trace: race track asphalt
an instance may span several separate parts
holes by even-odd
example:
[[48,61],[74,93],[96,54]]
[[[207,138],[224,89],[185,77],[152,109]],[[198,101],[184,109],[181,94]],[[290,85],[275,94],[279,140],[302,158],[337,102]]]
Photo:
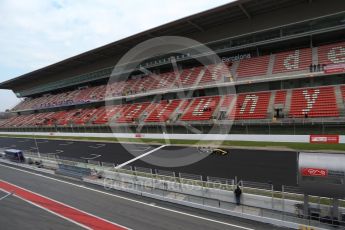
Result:
[[[44,176],[27,171],[0,164],[0,179],[4,181],[52,199],[64,204],[78,209],[96,216],[135,230],[174,230],[178,229],[223,230],[238,230],[242,229],[251,230],[282,229],[277,227],[243,219],[208,212],[177,205],[117,191],[106,191],[99,188],[95,189],[79,182],[66,181],[52,176]],[[13,197],[8,199],[5,207],[0,206],[0,217],[1,225],[1,229],[64,229],[60,226],[66,226],[66,229],[70,229],[70,223],[59,223],[63,220],[52,219],[51,214],[40,214],[44,211],[29,206],[21,201],[15,200]],[[42,228],[35,228],[35,222]],[[79,229],[76,225],[74,229]]]
[[[239,180],[267,183],[272,183],[276,189],[280,189],[282,185],[297,186],[297,152],[289,151],[277,151],[245,149],[226,149],[230,153],[226,156],[210,155],[202,159],[200,151],[195,147],[167,146],[139,160],[132,162],[130,165],[134,167],[141,167],[169,171],[199,175],[205,180],[207,176],[231,179],[237,178]],[[40,153],[45,153],[54,154],[62,158],[73,158],[81,160],[87,159],[117,164],[121,164],[158,147],[160,145],[131,144],[109,143],[80,141],[58,140],[51,140],[37,139],[37,143]],[[0,148],[14,148],[28,151],[37,152],[36,145],[33,139],[19,138],[0,138]],[[198,157],[201,159],[194,163],[176,167],[173,167],[184,162],[186,163]]]
[[[49,229],[60,230],[80,230],[85,229],[76,225],[61,218],[43,210],[16,197],[12,196],[9,196],[0,201],[0,230],[13,230],[17,229],[36,230],[45,230]],[[6,193],[0,192],[0,197],[3,197]]]

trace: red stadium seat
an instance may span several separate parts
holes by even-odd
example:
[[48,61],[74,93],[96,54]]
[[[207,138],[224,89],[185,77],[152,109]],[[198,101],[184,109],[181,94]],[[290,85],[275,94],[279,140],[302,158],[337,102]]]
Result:
[[184,121],[208,120],[210,120],[218,105],[220,100],[220,96],[212,96],[210,97],[203,97],[194,99],[192,103],[184,114],[182,115],[181,120]]
[[108,106],[99,108],[97,112],[95,113],[94,117],[95,117],[93,121],[91,122],[94,124],[105,124],[111,121],[112,118],[120,111],[121,111],[123,106],[121,105],[116,105],[114,106]]
[[145,103],[131,104],[126,106],[127,108],[120,112],[120,117],[115,121],[118,123],[131,123],[137,121],[137,120],[139,117],[151,103],[147,102]]
[[318,63],[327,65],[330,64],[334,64],[345,63],[345,42],[343,42],[339,43],[321,46],[317,48],[318,50]]
[[286,101],[286,97],[287,93],[286,90],[280,90],[276,91],[274,102],[274,105],[279,105],[277,104],[284,105],[285,105]]
[[310,65],[311,63],[312,65],[312,53],[311,48],[306,48],[308,49],[303,49],[279,53],[275,55],[275,60],[273,70],[273,74],[280,73],[298,71],[304,70],[308,70]]
[[339,116],[339,111],[337,107],[335,94],[334,87],[321,87],[319,88],[297,89],[292,91],[290,114],[289,112],[290,117],[295,117],[299,118],[306,117],[335,117]]
[[258,93],[253,93],[239,94],[237,97],[235,108],[233,108],[233,109],[229,115],[229,118],[237,120],[250,119],[263,119],[267,118],[268,106],[271,94],[271,92],[256,92]]
[[214,84],[218,82],[222,79],[222,77],[229,75],[229,71],[230,71],[228,66],[222,63],[223,64],[214,64],[206,66],[204,73],[199,83],[200,84],[208,83],[209,84]]
[[145,122],[166,122],[170,117],[173,112],[175,112],[175,111],[180,104],[181,102],[181,100],[175,100],[169,101],[165,100],[158,103],[155,106],[155,107],[145,120]]
[[267,56],[253,57],[255,58],[245,59],[241,60],[238,67],[237,72],[237,76],[238,78],[247,77],[262,76],[267,74],[270,57],[268,54]]

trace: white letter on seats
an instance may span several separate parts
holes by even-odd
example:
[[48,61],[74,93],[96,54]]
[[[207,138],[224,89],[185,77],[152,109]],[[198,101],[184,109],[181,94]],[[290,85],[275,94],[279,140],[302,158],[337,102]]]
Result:
[[298,69],[299,67],[299,50],[295,50],[294,54],[291,54],[287,56],[284,60],[284,67],[288,70]]
[[243,103],[241,108],[240,110],[240,114],[243,114],[245,112],[247,105],[249,101],[252,101],[252,104],[251,102],[249,113],[254,113],[258,100],[259,97],[255,95],[246,95],[246,96]]
[[319,93],[320,95],[320,91],[319,89],[315,89],[314,91],[315,92],[310,95],[308,92],[308,90],[303,90],[303,94],[305,99],[307,102],[307,106],[306,108],[302,110],[303,114],[308,114],[313,107],[313,106],[318,98]]
[[330,50],[327,55],[328,59],[333,63],[337,64],[338,63],[344,63],[345,61],[345,47],[335,47],[331,49]]

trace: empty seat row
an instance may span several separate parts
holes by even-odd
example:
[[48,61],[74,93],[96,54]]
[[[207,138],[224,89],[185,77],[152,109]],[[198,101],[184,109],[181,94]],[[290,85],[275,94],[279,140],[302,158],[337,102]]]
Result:
[[[86,87],[75,90],[53,95],[49,94],[34,98],[27,98],[21,102],[12,109],[14,111],[19,111],[28,110],[49,108],[80,104],[104,100],[106,98],[131,95],[133,94],[142,93],[153,90],[158,90],[167,89],[175,87],[185,87],[195,85],[199,77],[203,73],[204,65],[192,68],[183,70],[179,72],[171,72],[159,74],[152,74],[134,77],[130,79],[115,81],[112,82],[107,85],[103,85],[91,87]],[[212,78],[220,79],[216,74],[220,74],[218,69],[215,69],[216,73],[211,73]],[[208,75],[205,75],[205,82],[208,82]]]
[[210,120],[215,111],[215,110],[218,105],[220,100],[220,96],[214,96],[212,97],[203,97],[194,99],[191,103],[189,107],[186,112],[182,115],[181,120],[184,121],[191,121],[206,120]]
[[259,92],[257,93],[251,93],[241,94],[237,96],[236,104],[229,115],[230,120],[231,119],[239,120],[246,119],[264,119],[267,117],[268,111],[268,107],[271,94],[271,92]]
[[278,73],[289,72],[305,70],[309,69],[309,67],[312,62],[312,51],[311,47],[306,49],[301,49],[292,51],[282,52],[275,55],[274,64],[272,73],[274,74]]
[[317,48],[318,52],[318,63],[327,65],[330,64],[338,64],[345,63],[345,42],[342,42],[338,43],[321,46]]
[[290,117],[335,117],[339,116],[339,111],[336,100],[334,87],[319,87],[321,88],[296,89],[292,91],[291,101],[290,114],[289,112]]
[[[269,119],[271,111],[275,105],[280,105],[284,107],[289,104],[289,117],[296,118],[331,117],[339,117],[339,109],[334,86],[327,86],[325,87],[291,89],[289,93],[291,100],[287,103],[287,90],[270,91],[260,92],[234,94],[219,96],[207,96],[187,99],[164,100],[157,102],[147,102],[131,104],[112,105],[95,108],[74,109],[66,111],[36,113],[14,116],[1,122],[0,127],[21,127],[44,126],[51,126],[55,125],[59,126],[80,125],[125,124],[140,122],[163,122],[179,120],[182,121],[206,121],[217,118],[219,110],[226,115],[225,119],[245,120],[250,119]],[[339,87],[343,98],[342,104],[345,100],[345,85]]]

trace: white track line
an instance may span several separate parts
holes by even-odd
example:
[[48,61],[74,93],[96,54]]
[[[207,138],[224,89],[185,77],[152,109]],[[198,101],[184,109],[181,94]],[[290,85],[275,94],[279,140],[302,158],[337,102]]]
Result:
[[1,164],[0,165],[2,167],[4,167],[19,171],[37,176],[63,183],[70,185],[87,190],[99,193],[104,195],[108,195],[114,197],[135,203],[151,207],[151,208],[155,208],[170,212],[195,218],[215,223],[223,225],[237,228],[247,230],[255,230],[255,229],[242,226],[229,223],[212,219],[192,214],[160,206],[156,205],[154,206],[150,203],[148,203],[141,201],[121,196],[106,192],[96,189],[91,188],[81,185],[76,184],[47,176],[40,174],[9,166]]
[[0,202],[1,201],[10,196],[14,194],[12,193],[7,191],[0,188],[0,191],[2,191],[6,194],[4,196],[0,198]]
[[[131,230],[130,228],[124,226],[113,222],[88,212],[69,205],[65,203],[58,201],[54,199],[41,194],[35,192],[25,188],[12,183],[7,181],[3,180],[0,179],[0,181],[4,181],[4,182],[33,194],[40,196],[46,199],[67,207],[73,209],[74,209],[80,212],[96,218],[117,226],[119,226],[126,229]],[[80,223],[68,218],[68,217],[61,216],[63,218],[70,221],[75,223],[81,226],[83,226],[87,228],[92,230],[92,228],[90,228],[81,224]],[[14,196],[24,200],[25,201],[30,202],[32,201],[29,201],[14,194]],[[54,212],[54,211],[50,211],[54,214],[59,216],[61,215],[59,214]],[[38,204],[33,203],[33,205],[35,205],[38,207],[42,207]],[[50,210],[43,207],[42,208],[42,209],[46,209],[49,213]]]
[[30,140],[28,139],[24,140],[23,140],[17,141],[21,143],[27,142]]
[[61,143],[58,145],[65,146],[70,145],[74,143],[75,142],[67,142],[65,143]]
[[96,149],[100,148],[105,146],[107,144],[97,144],[94,146],[88,146],[88,147]]
[[44,141],[35,141],[39,144],[48,143],[50,141],[46,140],[42,140]]
[[151,146],[147,147],[146,147],[142,149],[136,148],[138,149],[130,149],[130,151],[146,151],[152,148],[151,147]]
[[150,151],[132,159],[119,165],[115,167],[117,169],[122,168],[122,167],[127,165],[137,160],[150,154],[162,148],[167,146],[168,145],[163,145],[161,146],[160,146]]

